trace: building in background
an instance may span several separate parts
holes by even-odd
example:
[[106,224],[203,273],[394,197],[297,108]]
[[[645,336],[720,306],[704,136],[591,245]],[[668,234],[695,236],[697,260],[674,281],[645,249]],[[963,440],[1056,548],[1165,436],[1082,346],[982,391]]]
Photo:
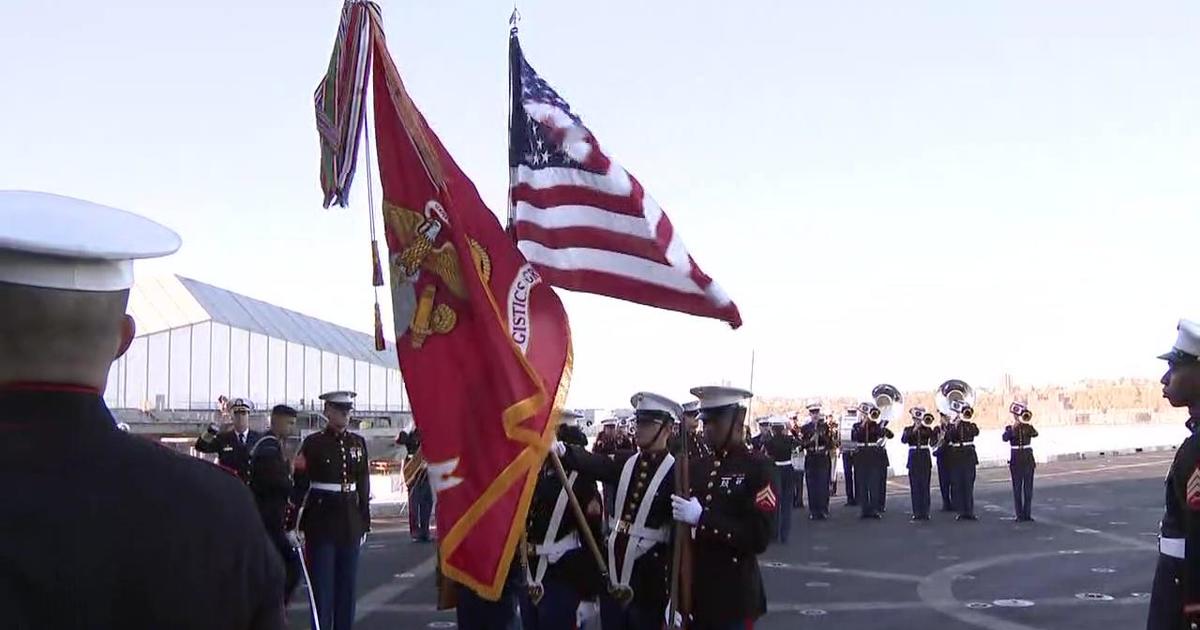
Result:
[[363,413],[393,414],[407,411],[407,402],[394,346],[376,352],[372,335],[356,331],[204,283],[177,276],[140,279],[131,292],[129,311],[138,324],[138,335],[126,354],[113,364],[104,398],[111,408],[150,411],[217,411],[219,396],[248,398],[260,411],[281,403],[304,409],[319,409],[319,394],[341,389],[357,391],[356,407]]

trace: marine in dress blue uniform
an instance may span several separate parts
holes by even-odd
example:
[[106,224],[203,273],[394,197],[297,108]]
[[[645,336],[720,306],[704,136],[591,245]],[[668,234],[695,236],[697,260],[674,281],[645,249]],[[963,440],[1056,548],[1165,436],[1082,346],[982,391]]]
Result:
[[[594,558],[584,544],[579,523],[569,508],[567,494],[557,473],[548,460],[543,465],[535,486],[527,518],[525,547],[517,550],[525,556],[520,562],[526,582],[526,588],[519,598],[523,630],[550,630],[575,627],[580,604],[587,600],[594,600],[603,589],[601,574]],[[595,477],[572,469],[568,475],[572,490],[587,517],[587,526],[593,537],[599,538],[602,509]],[[582,416],[574,412],[563,411],[557,431],[558,442],[579,449],[586,449],[588,439],[577,423]],[[612,461],[602,456],[594,456],[603,461]]]
[[290,599],[300,579],[301,570],[297,547],[294,540],[287,535],[288,520],[292,509],[291,498],[293,487],[291,467],[291,459],[288,455],[285,443],[291,435],[297,416],[297,410],[286,405],[277,405],[272,409],[270,417],[270,430],[256,441],[250,453],[250,469],[248,484],[256,500],[263,523],[271,540],[283,559],[286,571],[283,594],[285,603]]
[[884,508],[882,493],[886,483],[886,472],[888,464],[886,449],[882,445],[885,439],[895,437],[892,432],[869,415],[867,409],[877,413],[879,409],[870,403],[865,403],[860,409],[860,419],[852,433],[853,440],[859,444],[854,458],[856,490],[857,499],[860,505],[860,517],[866,519],[880,519]]
[[772,464],[772,477],[777,499],[777,505],[774,517],[774,530],[772,541],[787,544],[790,536],[794,498],[797,492],[797,480],[792,463],[793,453],[800,445],[800,438],[790,430],[788,419],[776,416],[769,421],[769,432],[763,446],[764,455]]
[[709,456],[692,463],[689,473],[692,498],[671,497],[674,520],[693,526],[693,616],[687,627],[694,630],[745,630],[766,612],[766,597],[757,557],[766,550],[770,534],[770,517],[778,503],[770,482],[770,462],[747,451],[744,439],[746,407],[742,404],[752,396],[749,391],[726,387],[699,387],[690,392],[698,398],[705,440],[713,451]]
[[901,436],[901,441],[908,446],[908,454],[907,465],[914,521],[930,519],[931,497],[932,452],[937,438],[937,432],[933,426],[934,416],[921,407],[914,407],[910,411],[913,421],[911,425],[905,428]]
[[1031,424],[1032,414],[1022,403],[1014,403],[1009,409],[1015,419],[1005,429],[1001,438],[1010,444],[1009,468],[1013,488],[1015,521],[1020,522],[1033,521],[1031,509],[1034,475],[1036,464],[1031,441],[1038,436],[1037,429]]
[[952,480],[951,493],[957,515],[955,520],[966,521],[977,520],[974,509],[974,488],[978,458],[973,439],[981,433],[977,424],[960,416],[953,421],[946,429],[946,441],[945,446],[949,449],[948,454]]
[[370,529],[368,453],[364,437],[347,430],[356,393],[346,390],[321,394],[328,423],[323,430],[305,437],[295,461],[293,501],[300,506],[298,527],[304,534],[305,551],[321,630],[351,630],[355,613],[357,570],[360,549]]
[[237,479],[209,464],[121,430],[102,398],[111,367],[132,343],[137,325],[125,312],[133,279],[133,260],[164,256],[177,250],[181,241],[173,231],[139,216],[81,200],[38,192],[0,191],[0,358],[0,426],[6,430],[0,444],[0,476],[8,488],[0,507],[0,627],[25,629],[86,630],[101,628],[169,628],[173,630],[274,630],[283,627],[283,569],[276,551],[271,547],[249,491]]
[[[562,448],[564,466],[613,485],[616,489],[616,511],[611,519],[603,548],[612,584],[600,597],[603,630],[656,630],[662,627],[669,598],[672,551],[674,537],[671,498],[675,489],[676,459],[668,449],[671,427],[678,423],[683,413],[681,406],[664,396],[648,392],[633,395],[636,452],[621,452],[613,459],[588,453],[579,447]],[[632,595],[626,603],[619,600],[625,595]]]
[[810,520],[823,520],[829,517],[828,507],[830,498],[832,461],[830,455],[834,445],[834,439],[829,426],[823,419],[820,404],[808,406],[809,417],[807,423],[800,428],[800,445],[804,452],[804,468],[809,496],[809,504]]
[[1190,416],[1186,424],[1190,433],[1177,450],[1165,482],[1165,510],[1160,527],[1159,551],[1147,623],[1147,630],[1193,630],[1200,625],[1200,433],[1196,432],[1200,424],[1200,324],[1189,320],[1181,320],[1178,325],[1177,338],[1171,350],[1158,358],[1167,361],[1168,368],[1161,380],[1164,396],[1174,408],[1187,408]]
[[848,440],[842,440],[839,445],[841,453],[843,476],[846,500],[845,504],[848,508],[858,506],[857,486],[855,464],[855,455],[859,446],[854,438],[855,432],[860,425],[857,407],[847,408],[846,413],[839,422],[839,433],[844,423],[848,423],[850,427]]
[[941,512],[955,512],[953,492],[953,462],[950,456],[950,449],[945,444],[946,432],[950,424],[949,416],[939,413],[940,423],[935,429],[936,435],[935,447],[932,453],[936,461],[936,467],[941,500]]

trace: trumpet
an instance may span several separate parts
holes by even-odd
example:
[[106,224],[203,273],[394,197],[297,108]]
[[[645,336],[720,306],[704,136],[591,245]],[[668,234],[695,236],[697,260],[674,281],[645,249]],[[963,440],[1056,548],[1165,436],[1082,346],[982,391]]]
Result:
[[1031,411],[1023,404],[1018,402],[1011,403],[1009,411],[1019,422],[1026,424],[1032,423],[1031,422],[1033,415]]
[[935,416],[931,413],[927,412],[925,408],[921,407],[915,407],[910,410],[910,414],[913,420],[914,425],[921,424],[927,427],[932,427],[936,420]]
[[871,421],[878,421],[882,414],[881,410],[874,403],[868,402],[861,402],[858,408],[859,415]]
[[958,379],[952,379],[942,383],[939,387],[935,397],[936,406],[940,412],[950,417],[955,421],[962,419],[971,420],[974,414],[975,391],[965,382]]

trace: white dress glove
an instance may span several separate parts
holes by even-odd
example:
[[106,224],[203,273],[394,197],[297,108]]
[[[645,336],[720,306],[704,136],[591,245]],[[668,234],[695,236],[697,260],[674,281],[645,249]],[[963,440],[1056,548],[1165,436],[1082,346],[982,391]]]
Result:
[[678,521],[691,525],[697,525],[700,519],[702,511],[702,507],[698,500],[694,497],[687,499],[673,494],[671,497],[673,518]]
[[566,446],[563,442],[555,440],[551,445],[550,450],[557,456],[561,458],[565,455],[567,450]]

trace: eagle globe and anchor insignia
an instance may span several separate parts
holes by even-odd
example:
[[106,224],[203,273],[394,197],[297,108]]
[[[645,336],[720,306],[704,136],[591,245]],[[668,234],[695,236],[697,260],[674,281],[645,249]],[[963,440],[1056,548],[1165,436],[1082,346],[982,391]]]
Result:
[[[394,313],[398,339],[408,332],[413,349],[419,349],[430,336],[446,334],[453,330],[457,322],[457,312],[443,300],[439,302],[438,283],[427,283],[417,296],[416,285],[422,272],[428,272],[440,279],[442,288],[460,300],[467,298],[454,244],[444,237],[438,245],[439,236],[450,223],[444,208],[435,200],[429,200],[422,213],[385,203],[384,211],[386,224],[400,244],[400,253],[391,256]],[[485,285],[490,282],[492,267],[490,258],[484,248],[476,241],[467,236],[471,257]]]

